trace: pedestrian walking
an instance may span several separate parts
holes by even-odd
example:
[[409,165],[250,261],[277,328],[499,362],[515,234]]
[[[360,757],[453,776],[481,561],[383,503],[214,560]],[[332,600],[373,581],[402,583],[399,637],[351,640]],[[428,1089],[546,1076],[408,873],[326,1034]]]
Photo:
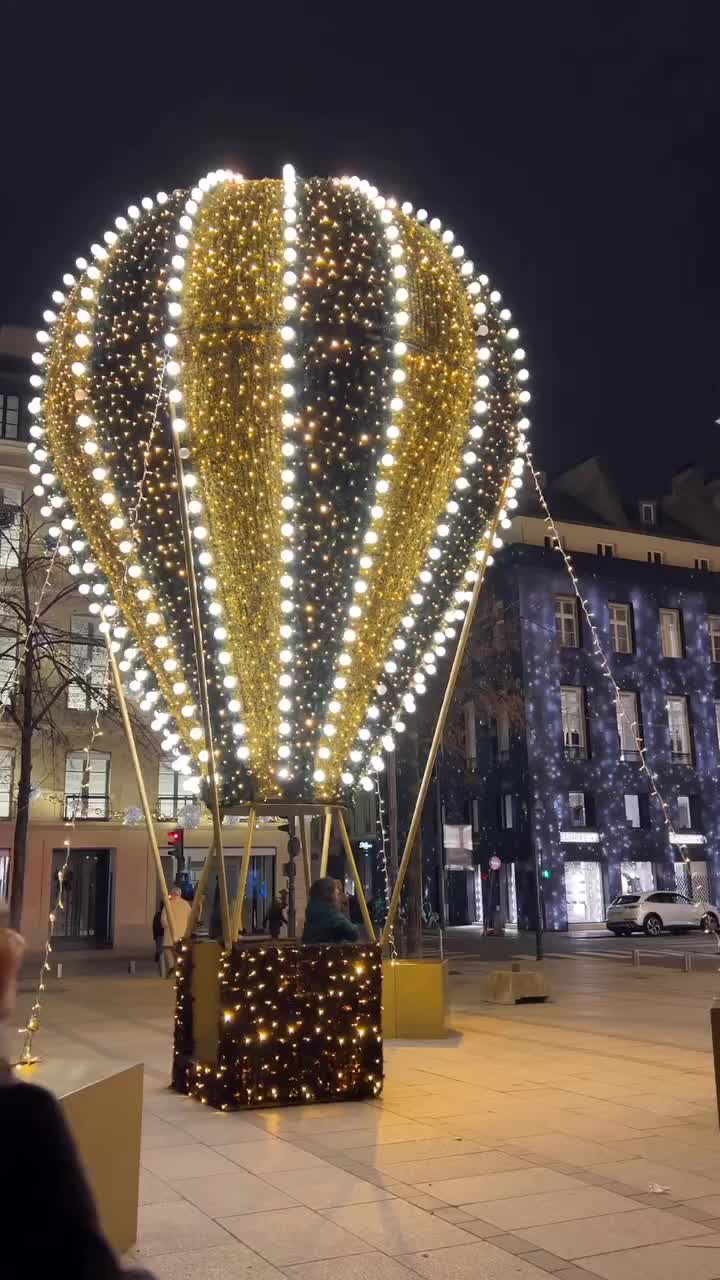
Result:
[[264,922],[264,927],[268,928],[272,939],[278,939],[280,932],[282,926],[287,924],[282,905],[277,897],[273,897],[269,906]]
[[[180,886],[174,885],[170,891],[169,900],[169,910],[173,933],[178,941],[184,936],[190,915],[191,909],[189,904],[183,899]],[[168,917],[167,910],[164,906],[161,915],[161,922],[164,933],[163,944],[161,954],[161,976],[166,977],[172,976],[175,966],[175,954],[173,945],[171,941],[171,932],[168,926]]]

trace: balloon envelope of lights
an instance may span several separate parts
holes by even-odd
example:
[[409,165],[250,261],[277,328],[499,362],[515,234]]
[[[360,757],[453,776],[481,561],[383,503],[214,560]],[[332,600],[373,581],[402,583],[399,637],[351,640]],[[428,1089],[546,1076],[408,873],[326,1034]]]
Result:
[[279,179],[247,180],[221,169],[187,189],[131,205],[56,292],[35,359],[31,468],[65,566],[110,630],[122,672],[192,794],[209,768],[201,714],[181,514],[185,503],[191,528],[216,762],[224,806],[260,799],[330,803],[358,784],[368,789],[461,624],[479,566],[491,556],[498,517],[504,523],[522,472],[528,376],[508,309],[439,220],[385,198],[360,179],[300,179],[288,165]]

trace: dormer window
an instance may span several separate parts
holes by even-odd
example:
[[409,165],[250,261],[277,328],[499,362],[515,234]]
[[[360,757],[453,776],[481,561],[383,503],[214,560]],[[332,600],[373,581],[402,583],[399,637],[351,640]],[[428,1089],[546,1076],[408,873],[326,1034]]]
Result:
[[640,519],[642,523],[650,525],[655,525],[657,521],[657,504],[653,501],[644,501],[639,504],[639,509]]

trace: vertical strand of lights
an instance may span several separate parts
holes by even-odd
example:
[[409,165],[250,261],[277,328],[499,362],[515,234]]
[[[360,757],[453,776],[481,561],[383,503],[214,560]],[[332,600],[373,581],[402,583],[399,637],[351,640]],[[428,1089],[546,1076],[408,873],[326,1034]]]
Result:
[[[632,734],[638,756],[638,767],[647,777],[652,795],[659,804],[668,836],[675,839],[676,835],[669,806],[658,786],[657,776],[648,762],[646,745],[640,734],[638,720],[630,720],[621,697],[621,691],[616,681],[609,661],[601,642],[588,601],[583,593],[570,556],[565,549],[551,513],[538,474],[529,452],[527,460],[537,493],[556,551],[561,555],[575,595],[588,627],[592,640],[593,651],[611,688],[611,695],[618,719],[622,718]],[[687,863],[686,846],[679,844],[683,857]]]
[[[187,504],[199,577],[207,600],[207,612],[212,620],[212,635],[219,648],[214,656],[221,686],[226,692],[228,709],[231,715],[232,733],[236,743],[235,754],[244,764],[251,754],[244,740],[245,727],[237,713],[242,709],[236,694],[238,680],[232,669],[232,656],[228,643],[228,631],[223,618],[224,608],[220,595],[220,585],[213,571],[214,555],[208,544],[209,530],[204,520],[205,508],[198,477],[193,471],[184,471],[182,483],[187,491]],[[187,432],[192,441],[192,427],[183,415],[182,367],[179,356],[181,346],[183,305],[183,278],[195,217],[206,193],[222,182],[242,182],[242,175],[218,169],[206,175],[191,192],[179,221],[170,258],[171,273],[169,280],[168,328],[163,340],[171,358],[167,366],[168,374],[173,384],[168,394],[173,433],[184,438]],[[190,727],[190,737],[199,743],[204,737],[203,727],[198,723]],[[198,750],[198,760],[209,769],[217,764],[209,760],[207,747]]]
[[[369,520],[363,536],[363,548],[358,560],[352,600],[347,610],[347,625],[343,633],[343,647],[338,657],[338,668],[333,679],[333,706],[338,709],[334,712],[328,709],[317,754],[318,760],[313,776],[321,790],[327,779],[325,762],[331,758],[337,726],[333,717],[343,711],[342,695],[347,685],[347,671],[353,663],[352,647],[357,640],[357,623],[363,616],[365,596],[368,590],[368,575],[373,566],[381,541],[386,499],[391,487],[392,469],[395,463],[395,450],[402,433],[402,416],[405,405],[401,392],[407,377],[405,362],[407,347],[402,334],[409,320],[407,308],[409,294],[406,284],[405,250],[394,214],[395,202],[386,200],[365,180],[354,177],[346,181],[352,189],[361,192],[377,214],[393,280],[393,306],[391,321],[393,331],[392,360],[386,415],[385,438],[376,475],[374,497],[369,510]],[[341,772],[341,780],[346,787],[353,784],[356,776],[349,766]],[[374,703],[367,714],[375,714]],[[360,733],[365,736],[366,730],[361,728]],[[367,788],[367,781],[361,784]]]
[[278,708],[279,712],[278,777],[282,783],[292,778],[298,762],[292,735],[298,728],[292,721],[302,714],[301,691],[295,680],[295,643],[297,638],[295,586],[296,582],[295,519],[299,432],[298,428],[297,395],[302,386],[302,357],[298,363],[299,336],[297,252],[296,245],[299,239],[297,187],[295,168],[287,163],[283,168],[283,321],[280,331],[283,344],[281,393],[283,398],[282,421],[283,430],[281,479],[282,483],[281,505],[283,514],[281,529],[283,543],[280,554],[282,561],[279,640]]

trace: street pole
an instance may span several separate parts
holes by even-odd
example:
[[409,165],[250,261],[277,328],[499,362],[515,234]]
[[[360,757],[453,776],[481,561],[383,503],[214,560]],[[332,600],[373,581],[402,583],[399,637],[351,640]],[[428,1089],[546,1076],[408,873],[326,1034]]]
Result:
[[541,867],[539,851],[534,842],[533,847],[533,854],[535,881],[536,901],[536,962],[542,961],[544,954],[543,929],[543,905],[541,879]]

